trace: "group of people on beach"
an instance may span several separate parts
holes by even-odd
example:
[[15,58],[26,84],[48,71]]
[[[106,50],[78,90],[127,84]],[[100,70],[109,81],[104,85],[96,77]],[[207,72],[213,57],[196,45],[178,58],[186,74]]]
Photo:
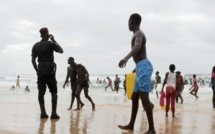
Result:
[[[148,131],[144,134],[155,134],[156,132],[154,127],[153,110],[154,105],[150,102],[149,94],[152,90],[151,85],[151,76],[153,71],[153,67],[151,63],[147,57],[146,46],[146,38],[143,31],[140,29],[141,17],[139,14],[135,13],[130,16],[128,21],[128,25],[129,29],[133,34],[131,41],[131,51],[124,57],[120,60],[118,65],[120,68],[124,68],[128,60],[132,57],[136,65],[135,69],[132,71],[136,73],[134,88],[133,89],[132,98],[131,115],[129,123],[126,125],[118,125],[119,128],[124,130],[133,131],[139,105],[139,98],[140,98],[145,111],[147,116],[148,124]],[[56,113],[58,95],[57,94],[57,84],[55,76],[56,70],[56,66],[53,55],[54,51],[59,53],[63,53],[63,50],[59,44],[55,40],[53,35],[49,34],[48,28],[44,27],[39,30],[42,40],[34,45],[32,49],[32,63],[38,77],[38,99],[41,111],[40,118],[48,118],[48,114],[46,112],[44,102],[44,97],[46,90],[47,85],[52,97],[52,108],[51,119],[58,119],[61,117]],[[71,109],[75,98],[77,99],[77,106],[76,110],[80,110],[84,105],[80,98],[80,94],[83,88],[84,92],[86,98],[91,102],[93,111],[95,108],[95,104],[91,98],[88,94],[89,82],[89,74],[87,70],[83,65],[75,63],[74,57],[69,57],[68,62],[69,66],[67,69],[67,74],[65,82],[63,86],[64,87],[70,77],[71,83],[72,92],[71,99],[71,104],[69,110]],[[163,83],[162,92],[165,84],[167,85],[166,90],[167,100],[167,104],[169,104],[171,100],[175,100],[176,94],[176,88],[179,88],[175,85],[177,80],[178,74],[174,73],[175,67],[176,65],[172,64],[169,66],[170,72],[166,73],[165,78]],[[213,71],[213,85],[212,87],[214,91],[215,79],[215,68]],[[161,82],[157,76],[156,83]],[[172,108],[173,114],[172,116],[174,117],[174,105]],[[194,91],[198,90],[194,85]],[[109,84],[111,80],[107,77]],[[166,116],[168,116],[168,111],[166,111]],[[36,58],[39,64],[36,63]],[[215,102],[215,99],[212,101]],[[179,90],[181,90],[182,86]],[[48,40],[51,39],[51,41]],[[107,85],[110,86],[110,84]]]
[[[10,90],[15,90],[15,88],[20,88],[20,76],[18,74],[16,81],[16,86],[12,85],[10,88]],[[30,92],[29,86],[26,86],[24,90],[24,91],[29,92]]]
[[119,86],[121,81],[117,74],[116,75],[114,82],[114,87],[113,89],[112,81],[110,77],[108,77],[107,76],[108,84],[105,88],[105,92],[109,86],[110,87],[112,91],[116,91],[118,93],[120,86]]
[[[54,61],[54,51],[62,54],[63,50],[61,46],[57,43],[53,35],[49,34],[49,32],[48,28],[44,27],[39,30],[42,40],[33,45],[32,52],[32,64],[36,72],[38,77],[37,76],[38,82],[37,80],[39,94],[38,92],[38,99],[40,107],[41,112],[40,117],[42,119],[47,118],[49,117],[47,113],[46,113],[44,97],[46,91],[47,85],[51,94],[52,110],[50,119],[59,119],[60,117],[57,113],[57,102],[58,98],[57,83],[55,75],[56,73],[56,65]],[[90,84],[89,78],[89,74],[86,68],[81,64],[77,64],[72,56],[68,58],[68,63],[69,65],[67,69],[67,74],[65,82],[63,86],[64,89],[67,83],[69,78],[70,78],[72,92],[71,97],[71,103],[69,108],[67,109],[72,109],[73,104],[75,97],[77,100],[77,106],[76,110],[80,110],[84,105],[85,104],[81,101],[80,94],[83,88],[84,89],[84,93],[86,98],[91,102],[93,111],[95,108],[95,104],[92,100],[90,96],[88,94],[89,82]],[[51,41],[48,40],[50,39]],[[37,58],[37,63],[36,61]]]

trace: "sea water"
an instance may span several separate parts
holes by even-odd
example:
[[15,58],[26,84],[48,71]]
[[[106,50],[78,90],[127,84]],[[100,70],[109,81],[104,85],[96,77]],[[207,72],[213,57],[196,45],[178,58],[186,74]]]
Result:
[[[9,75],[0,75],[0,102],[11,102],[11,103],[15,101],[21,103],[37,103],[37,96],[38,92],[37,85],[37,76],[34,74],[19,74],[20,78],[20,88],[16,87],[16,83],[17,75],[11,74]],[[126,98],[128,97],[124,96],[125,92],[123,86],[123,82],[125,78],[125,75],[118,75],[121,81],[120,86],[119,92],[113,92],[109,87],[105,93],[105,86],[107,86],[107,83],[102,83],[100,84],[96,83],[97,79],[102,80],[106,79],[107,76],[111,78],[113,82],[115,78],[115,74],[101,74],[99,75],[90,75],[90,80],[92,84],[89,88],[89,94],[95,102],[96,104],[103,105],[112,105],[117,104],[126,105],[130,104],[130,101]],[[65,74],[57,74],[56,76],[58,88],[59,100],[59,105],[69,105],[70,100],[71,96],[71,91],[70,84],[67,85],[65,89],[63,89],[63,86],[66,76]],[[199,74],[196,79],[200,80],[204,79],[205,81],[204,86],[199,80],[198,82],[199,88],[198,95],[200,98],[202,100],[211,102],[212,90],[210,86],[209,88],[209,81],[210,75],[208,74]],[[195,97],[190,95],[188,89],[193,85],[187,84],[186,83],[184,90],[182,94],[185,98],[184,101],[192,102],[192,101]],[[150,92],[150,97],[152,100],[157,99],[157,98],[154,90],[151,94]],[[48,99],[46,100],[50,100],[50,95],[49,90],[47,87],[46,95]],[[187,79],[191,79],[192,75],[188,74],[183,76]],[[30,89],[30,93],[25,91],[24,90],[27,85]],[[10,90],[11,86],[15,86],[15,90]],[[165,75],[161,75],[161,79],[163,80]],[[85,99],[82,99],[87,103],[89,103],[89,101]],[[85,98],[83,92],[82,94],[83,98]],[[46,103],[51,103],[50,101],[46,101]],[[155,76],[152,76],[153,80]]]

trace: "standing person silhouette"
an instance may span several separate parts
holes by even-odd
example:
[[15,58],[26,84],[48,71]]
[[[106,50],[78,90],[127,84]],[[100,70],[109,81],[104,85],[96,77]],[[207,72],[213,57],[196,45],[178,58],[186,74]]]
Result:
[[[161,83],[161,77],[159,75],[159,71],[156,71],[155,76],[156,74],[155,80],[156,84],[155,85],[155,90],[156,88],[157,90],[157,85]],[[156,94],[157,98],[159,98],[158,91],[156,90]]]
[[144,109],[145,109],[149,125],[149,128],[146,134],[152,134],[156,133],[155,128],[154,130],[153,111],[153,106],[150,101],[149,96],[149,91],[150,93],[152,89],[151,86],[151,77],[153,70],[152,64],[150,62],[147,58],[146,47],[146,38],[142,30],[140,30],[141,17],[139,14],[135,13],[130,16],[128,26],[129,26],[129,30],[133,32],[134,33],[131,42],[131,50],[119,63],[119,67],[121,68],[125,67],[128,60],[132,57],[133,57],[133,59],[136,64],[136,70],[135,68],[136,74],[135,83],[132,95],[132,101],[131,116],[130,121],[128,125],[122,126],[123,125],[118,125],[119,128],[130,131],[133,131],[137,113],[139,105],[139,98],[140,96]]
[[20,88],[20,79],[19,81],[20,76],[18,74],[16,82],[16,87]]
[[[75,97],[75,93],[77,88],[77,83],[78,85],[77,80],[76,65],[76,64],[73,57],[69,57],[68,62],[68,64],[71,66],[68,66],[67,70],[67,74],[65,82],[63,86],[64,89],[67,83],[68,83],[68,80],[70,77],[71,87],[72,92],[71,97],[71,103],[69,108],[67,109],[70,110],[71,110],[76,96]],[[79,104],[77,100],[77,106],[79,105],[81,105],[82,108],[84,105],[84,104],[80,99],[80,104]]]
[[[51,119],[58,119],[60,118],[56,111],[57,107],[57,97],[58,99],[57,92],[57,82],[55,77],[56,69],[56,65],[54,61],[54,51],[59,53],[63,53],[63,49],[61,47],[55,40],[53,35],[49,34],[48,28],[44,27],[45,28],[41,28],[39,32],[40,32],[42,40],[38,42],[33,46],[32,51],[32,63],[34,68],[37,73],[38,79],[37,83],[38,85],[38,91],[39,91],[38,95],[38,99],[41,111],[40,119],[41,118],[48,118],[48,116],[45,109],[44,101],[44,97],[46,90],[47,85],[51,94],[52,102],[52,108]],[[37,58],[38,64],[37,66],[36,60]],[[51,41],[48,40],[51,39]]]

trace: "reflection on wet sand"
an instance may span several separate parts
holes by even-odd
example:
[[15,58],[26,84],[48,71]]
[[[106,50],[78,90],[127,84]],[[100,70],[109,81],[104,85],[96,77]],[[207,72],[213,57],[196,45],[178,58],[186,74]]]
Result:
[[50,134],[57,134],[56,131],[56,122],[60,121],[57,119],[52,120],[54,119],[51,120]]
[[80,116],[80,111],[75,111],[77,112],[71,112],[70,117],[70,131],[68,131],[72,134],[74,133],[74,134],[79,132],[79,128]]
[[38,134],[44,134],[45,123],[49,120],[47,119],[41,119],[40,122],[39,127]]

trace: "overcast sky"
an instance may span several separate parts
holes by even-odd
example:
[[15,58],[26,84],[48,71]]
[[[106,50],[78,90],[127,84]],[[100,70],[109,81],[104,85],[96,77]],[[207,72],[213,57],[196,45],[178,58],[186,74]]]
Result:
[[136,67],[132,59],[129,60],[125,69],[119,69],[118,63],[130,50],[130,46],[131,38],[133,33],[128,30],[128,22],[129,16],[133,13],[139,13],[142,17],[141,29],[144,31],[147,39],[147,53],[148,59],[153,63],[154,71],[158,71],[162,74],[168,71],[169,65],[173,63],[176,65],[176,70],[180,70],[183,73],[211,73],[212,68],[215,64],[214,60],[215,56],[215,0],[137,0],[1,0],[0,11],[1,20],[0,22],[1,30],[0,35],[1,39],[0,48],[0,74],[35,74],[31,61],[31,50],[33,45],[40,40],[39,29],[42,27],[48,27],[51,34],[53,34],[57,42],[61,45],[64,50],[64,54],[55,53],[55,61],[57,64],[57,74],[66,74],[67,62],[68,57],[73,56],[77,63],[83,64],[88,70],[90,74],[123,74],[131,72]]

